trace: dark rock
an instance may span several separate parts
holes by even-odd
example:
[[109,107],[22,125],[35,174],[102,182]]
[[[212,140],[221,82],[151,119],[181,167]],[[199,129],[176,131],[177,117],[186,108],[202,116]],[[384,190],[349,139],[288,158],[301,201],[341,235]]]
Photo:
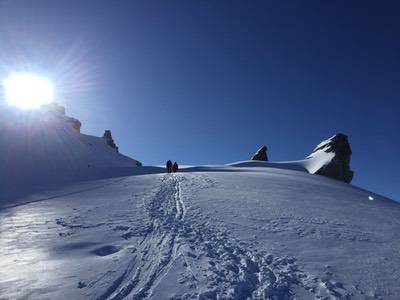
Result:
[[267,148],[264,144],[264,146],[257,150],[257,152],[252,156],[251,160],[266,161],[268,161],[267,150]]
[[312,154],[308,158],[312,157],[315,152],[322,151],[328,153],[334,153],[335,155],[330,162],[322,167],[314,173],[324,176],[350,183],[355,173],[350,169],[350,160],[352,153],[350,145],[348,141],[348,138],[345,134],[339,133],[326,140],[322,142],[314,149]]
[[111,130],[105,130],[103,137],[106,141],[106,142],[110,147],[114,148],[118,153],[118,148],[115,143],[112,137]]

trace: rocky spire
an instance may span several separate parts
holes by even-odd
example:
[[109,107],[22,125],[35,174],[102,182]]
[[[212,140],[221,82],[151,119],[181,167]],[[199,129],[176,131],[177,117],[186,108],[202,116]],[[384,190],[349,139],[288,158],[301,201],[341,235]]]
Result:
[[106,141],[106,142],[110,147],[114,148],[118,153],[118,148],[115,143],[112,137],[111,130],[105,130],[103,137]]
[[258,149],[257,152],[252,156],[251,160],[268,161],[267,151],[267,147],[265,145]]
[[353,177],[354,173],[350,168],[350,160],[352,152],[350,145],[348,141],[348,138],[345,134],[339,133],[326,140],[321,142],[313,151],[309,158],[313,157],[315,153],[322,151],[326,153],[333,153],[335,154],[331,161],[327,164],[322,167],[314,173],[335,179],[350,183]]

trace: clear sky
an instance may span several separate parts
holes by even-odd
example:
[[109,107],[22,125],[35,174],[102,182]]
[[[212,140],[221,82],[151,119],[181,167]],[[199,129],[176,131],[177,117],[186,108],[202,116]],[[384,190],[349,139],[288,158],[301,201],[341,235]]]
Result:
[[303,159],[320,141],[338,132],[347,133],[353,150],[351,165],[355,173],[354,184],[400,200],[399,152],[400,104],[400,1],[134,1],[36,1],[0,0],[0,77],[19,70],[35,72],[53,79],[56,84],[57,101],[66,106],[67,114],[82,120],[82,132],[100,136],[104,129],[110,129],[122,153],[132,156],[147,165],[164,163],[168,159],[190,164],[225,163],[248,159],[261,145],[267,144],[271,161]]

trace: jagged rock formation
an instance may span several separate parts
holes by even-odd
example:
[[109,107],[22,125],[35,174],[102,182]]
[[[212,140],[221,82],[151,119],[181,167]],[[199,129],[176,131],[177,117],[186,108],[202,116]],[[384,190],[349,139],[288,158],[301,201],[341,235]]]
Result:
[[317,174],[350,183],[353,177],[354,173],[350,168],[350,160],[352,152],[350,145],[348,141],[348,138],[345,134],[339,133],[320,143],[307,158],[311,158],[321,151],[327,153],[333,153],[334,157],[330,161],[330,162],[323,166],[313,174]]
[[268,161],[267,150],[267,148],[264,144],[264,146],[257,150],[257,152],[252,156],[251,160]]
[[66,122],[70,123],[74,129],[78,131],[80,134],[80,131],[82,123],[77,119],[70,117],[66,116],[66,112],[65,107],[55,102],[52,103],[43,105],[42,105],[41,109],[47,113],[49,113],[55,115],[62,116],[65,118]]
[[[73,128],[80,133],[80,131],[82,124],[79,120],[71,117],[66,116],[66,112],[65,107],[54,102],[54,103],[47,104],[42,106],[41,108],[45,113],[49,113],[65,120],[66,122],[71,124],[72,128]],[[111,130],[105,130],[104,134],[103,135],[103,139],[105,139],[107,144],[108,145],[113,148],[118,152],[119,152],[119,150],[112,137]],[[141,165],[141,163],[137,161],[137,166]]]
[[114,148],[118,153],[118,148],[115,143],[112,137],[111,130],[105,130],[103,137],[106,141],[106,142],[110,147]]
[[78,119],[72,118],[69,117],[67,120],[67,122],[71,123],[73,128],[79,132],[80,134],[81,125],[82,125],[80,121]]

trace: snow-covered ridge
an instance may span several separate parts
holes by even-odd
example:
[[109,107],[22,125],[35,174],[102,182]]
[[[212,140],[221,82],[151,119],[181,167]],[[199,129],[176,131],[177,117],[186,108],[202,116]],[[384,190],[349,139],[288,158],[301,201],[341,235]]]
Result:
[[229,166],[242,167],[266,167],[301,171],[324,176],[350,183],[353,177],[354,173],[350,168],[350,159],[352,152],[346,135],[339,133],[330,138],[319,143],[310,155],[303,160],[292,161],[274,162],[267,161],[266,147],[259,149],[257,153],[263,149],[265,153],[265,159],[259,159],[254,156],[248,161],[242,161],[229,164]]
[[105,139],[79,133],[80,122],[65,115],[62,110],[44,109],[36,111],[23,111],[7,107],[0,107],[0,147],[2,155],[0,157],[0,184],[9,187],[19,182],[31,183],[38,182],[63,182],[67,179],[71,179],[81,176],[85,173],[101,172],[111,168],[132,168],[142,165],[139,161],[123,155],[108,145]]
[[292,170],[306,172],[312,174],[314,174],[320,169],[331,161],[335,155],[334,153],[329,153],[319,152],[312,157],[303,160],[289,161],[274,162],[268,161],[261,161],[253,160],[241,161],[228,164],[228,166],[241,167],[264,167],[282,169]]

